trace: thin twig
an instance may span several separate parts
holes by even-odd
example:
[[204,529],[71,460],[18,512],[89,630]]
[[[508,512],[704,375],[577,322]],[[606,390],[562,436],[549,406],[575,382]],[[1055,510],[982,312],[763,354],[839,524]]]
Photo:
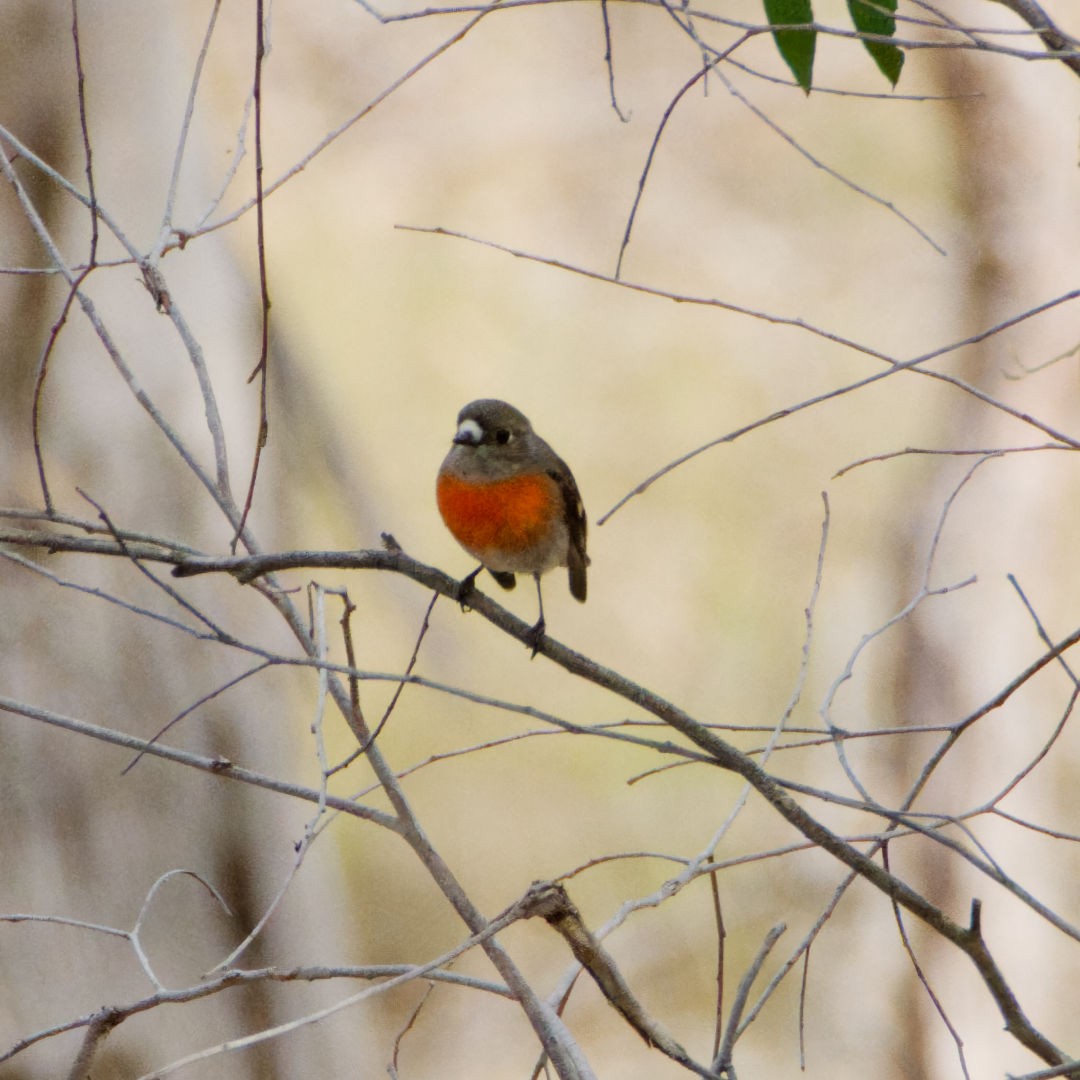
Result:
[[160,256],[166,241],[172,236],[175,204],[179,186],[179,182],[194,114],[196,102],[208,53],[219,15],[222,0],[213,0],[213,4],[200,48],[194,66],[179,137],[177,141],[159,236],[159,245],[153,256]]
[[[194,702],[179,712],[163,725],[149,740],[150,745],[156,744],[167,732],[189,715],[241,683],[273,666],[273,660],[264,660],[202,695]],[[120,775],[125,775],[137,765],[146,752],[141,750],[122,771]]]
[[713,911],[716,928],[717,947],[715,1024],[712,1056],[715,1061],[719,1054],[723,1029],[725,958],[726,933],[719,890],[718,875],[716,871],[709,871],[709,879],[713,905]]
[[[916,977],[923,987],[932,1004],[952,1038],[957,1051],[961,1070],[965,1080],[971,1080],[964,1052],[964,1041],[950,1019],[940,999],[933,989],[916,955],[907,930],[902,913],[894,902],[892,908],[902,945],[915,973]],[[882,846],[883,864],[889,869],[888,844]]]
[[[118,731],[0,696],[0,710],[117,746],[133,752],[137,751],[213,775],[229,778],[267,790],[317,804],[323,796],[319,791],[248,769],[220,757],[210,758],[161,744],[154,744]],[[327,807],[373,822],[396,833],[403,831],[400,823],[391,815],[348,799],[329,795],[325,797]]]
[[83,151],[91,234],[87,262],[75,280],[71,282],[60,315],[51,330],[36,369],[31,411],[33,443],[36,465],[46,511],[51,514],[54,509],[46,473],[42,443],[41,423],[42,401],[51,356],[81,285],[96,266],[99,236],[96,193],[94,180],[93,157],[86,106],[86,92],[78,14],[78,0],[72,0],[72,29],[79,112],[79,125]]
[[391,1061],[389,1068],[392,1077],[397,1078],[398,1063],[402,1044],[405,1038],[415,1025],[428,999],[435,987],[434,981],[428,983],[420,999],[410,1014],[407,1020],[395,1037]]
[[[382,716],[372,732],[368,743],[357,748],[342,762],[330,770],[331,774],[347,767],[355,760],[366,752],[371,742],[377,739],[386,726],[417,663],[421,645],[430,627],[430,616],[439,596],[439,592],[434,592],[426,610],[410,657],[403,674]],[[350,667],[355,667],[351,634],[348,630],[343,617],[343,626],[345,630],[346,658]],[[359,708],[357,680],[353,679],[350,684],[351,695],[354,703],[354,708]]]
[[814,155],[748,98],[720,69],[717,74],[731,95],[813,166],[859,195],[877,204],[897,217],[927,243],[938,255],[947,256],[947,251],[920,226],[893,203],[858,184]]
[[263,106],[262,79],[266,53],[264,0],[256,0],[256,35],[253,90],[254,110],[256,241],[260,296],[260,346],[258,362],[248,378],[248,383],[259,379],[259,420],[247,492],[231,544],[231,550],[235,553],[252,507],[262,454],[269,436],[268,402],[270,301],[266,258],[264,206],[262,129],[262,110]]
[[768,323],[796,328],[888,364],[887,369],[840,386],[779,410],[698,446],[670,462],[637,485],[596,521],[599,527],[624,505],[671,471],[718,445],[734,441],[751,432],[802,411],[862,389],[894,374],[909,371],[953,386],[995,409],[1041,431],[1064,446],[1080,450],[1080,440],[1054,428],[1033,415],[999,400],[957,377],[923,367],[929,362],[993,337],[1016,325],[1080,298],[1080,288],[1070,290],[967,337],[903,361],[897,361],[877,349],[792,317],[785,317],[717,299],[674,292],[628,281],[558,260],[529,253],[497,242],[439,226],[415,226],[398,224],[394,228],[467,241],[519,258],[633,291],[678,303],[717,308],[761,320]]
[[611,280],[619,283],[622,278],[622,267],[625,253],[630,242],[632,232],[660,141],[676,109],[689,91],[706,77],[709,71],[734,51],[753,35],[747,33],[723,52],[707,63],[684,83],[674,95],[666,107],[656,128],[638,180],[636,193],[628,215],[616,262],[614,273]]
[[770,952],[786,929],[785,924],[781,923],[771,928],[766,935],[756,955],[744,975],[736,992],[722,1042],[713,1064],[714,1071],[719,1073],[730,1072],[735,1043],[741,1031],[740,1024],[750,990]]
[[604,36],[605,48],[603,60],[607,71],[610,101],[613,111],[623,124],[630,122],[630,115],[623,113],[618,104],[615,86],[615,79],[610,20],[609,19],[609,0],[601,0],[600,6]]

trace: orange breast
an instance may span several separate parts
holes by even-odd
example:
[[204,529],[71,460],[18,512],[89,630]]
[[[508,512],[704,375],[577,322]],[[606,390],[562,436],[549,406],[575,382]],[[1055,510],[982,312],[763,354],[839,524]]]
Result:
[[492,549],[509,554],[526,551],[544,540],[552,522],[552,515],[560,511],[556,503],[559,494],[554,482],[543,474],[479,484],[443,474],[437,481],[437,502],[444,522],[460,544],[483,561],[483,551]]

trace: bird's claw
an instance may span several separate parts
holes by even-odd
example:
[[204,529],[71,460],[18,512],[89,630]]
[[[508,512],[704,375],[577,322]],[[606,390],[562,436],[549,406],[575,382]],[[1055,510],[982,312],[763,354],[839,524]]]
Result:
[[526,632],[525,639],[526,645],[531,647],[531,659],[536,657],[541,643],[546,635],[546,626],[545,621],[542,617],[537,623]]
[[467,610],[468,606],[467,602],[468,598],[475,590],[475,581],[482,567],[479,567],[461,580],[457,585],[454,592],[454,598],[460,605],[463,611]]

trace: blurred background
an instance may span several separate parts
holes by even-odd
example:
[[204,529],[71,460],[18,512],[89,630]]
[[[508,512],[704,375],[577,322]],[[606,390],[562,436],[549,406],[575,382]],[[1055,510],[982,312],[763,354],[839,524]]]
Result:
[[[492,395],[515,403],[574,468],[591,520],[589,603],[573,602],[560,571],[545,580],[550,635],[667,697],[704,723],[762,728],[730,735],[744,749],[760,748],[799,688],[789,727],[873,731],[955,723],[987,702],[1046,648],[1008,575],[1013,574],[1053,640],[1076,628],[1080,583],[1073,569],[1080,475],[1063,445],[980,461],[974,456],[911,454],[845,467],[895,451],[1021,448],[1077,437],[1077,304],[1062,304],[967,347],[948,349],[1079,285],[1078,77],[1061,64],[971,49],[911,49],[895,93],[856,41],[820,36],[813,93],[798,91],[766,33],[739,48],[738,61],[684,95],[662,133],[621,268],[623,282],[763,314],[670,301],[464,240],[409,230],[436,226],[610,277],[650,147],[674,95],[701,67],[700,49],[660,6],[608,5],[617,114],[611,103],[600,7],[549,3],[495,10],[365,113],[391,86],[469,23],[471,11],[403,18],[412,8],[322,0],[270,4],[263,106],[266,259],[271,300],[270,431],[250,523],[265,550],[374,548],[389,531],[409,554],[459,577],[473,568],[436,513],[433,481],[463,403]],[[33,912],[130,930],[155,879],[178,866],[197,871],[225,895],[231,919],[192,878],[169,879],[146,915],[144,947],[167,987],[189,986],[245,936],[285,881],[313,807],[148,758],[121,779],[129,755],[113,747],[0,712],[0,913]],[[409,686],[379,740],[403,781],[420,821],[481,910],[493,917],[537,880],[616,854],[569,881],[570,893],[594,929],[705,850],[742,790],[735,777],[698,765],[630,781],[668,759],[605,740],[541,732],[539,721]],[[38,568],[0,560],[0,695],[143,737],[253,664],[251,658],[108,602],[95,589],[190,624],[191,618],[128,563],[22,551]],[[254,211],[251,119],[255,9],[252,3],[222,5],[205,56],[171,222],[196,236],[159,265],[206,358],[225,421],[234,490],[245,491],[256,434],[260,309]],[[57,340],[41,401],[43,458],[58,511],[94,519],[85,491],[121,526],[224,553],[232,530],[121,380],[77,308]],[[77,7],[96,197],[136,248],[148,253],[159,239],[191,82],[215,7],[109,0]],[[244,965],[424,963],[467,934],[398,837],[343,817],[314,846]],[[857,883],[814,944],[806,987],[803,1076],[962,1077],[956,1044],[911,970],[886,899]],[[891,846],[891,868],[964,924],[973,895],[983,898],[985,935],[1030,1019],[1053,1040],[1075,1039],[1077,944],[941,847],[907,840]],[[0,1052],[32,1033],[154,990],[124,940],[48,923],[0,925]],[[711,889],[702,881],[631,918],[606,942],[641,1002],[700,1061],[712,1055],[717,938]],[[0,125],[85,192],[70,2],[0,0]],[[645,719],[638,710],[570,677],[475,616],[438,601],[415,670],[427,678],[586,724]],[[277,668],[216,697],[169,732],[169,743],[317,786],[315,677]],[[207,1046],[304,1015],[359,988],[336,982],[241,989],[131,1018],[108,1038],[93,1077],[134,1078]],[[183,345],[105,229],[86,291],[139,380],[204,465],[213,461],[200,393]],[[178,1073],[203,1077],[382,1076],[423,989],[414,983],[279,1039]],[[764,978],[796,949],[846,873],[822,852],[805,852],[725,869],[718,878],[726,934],[726,1002],[771,925],[787,923]],[[957,743],[918,804],[923,811],[960,815],[993,799],[1046,742],[1067,706],[1070,676],[1053,664]],[[512,1003],[444,985],[433,992],[397,1054],[400,1077],[528,1077],[539,1048]],[[0,274],[1,506],[42,507],[30,422],[37,368],[67,290],[54,275]],[[964,956],[909,924],[913,944],[977,1078],[1035,1070]],[[430,597],[406,578],[366,573],[288,575],[302,611],[307,580],[349,589],[360,668],[399,673],[409,661]],[[1073,926],[1079,921],[1076,844],[984,815],[969,828],[1005,870]],[[585,979],[566,1008],[567,1023],[603,1080],[688,1075],[642,1043]],[[1061,834],[1078,834],[1076,725],[1068,724],[1047,758],[1000,806]],[[743,1078],[800,1072],[799,967],[740,1040],[734,1061]],[[293,655],[297,647],[270,605],[230,580],[185,581],[182,594],[241,639]],[[940,734],[862,738],[847,753],[860,782],[883,803],[903,798]],[[785,417],[699,455],[596,524],[636,484],[684,453],[777,412],[932,350],[949,350],[928,365],[981,391],[905,372]],[[25,159],[14,168],[70,266],[89,253],[88,213]],[[510,928],[504,942],[542,995],[571,965],[563,942],[536,920]],[[715,851],[722,861],[795,843],[798,836],[753,797]],[[49,267],[12,187],[0,189],[0,267]],[[776,774],[856,798],[829,745],[774,754]],[[82,1034],[47,1040],[0,1067],[4,1080],[66,1075]],[[988,0],[947,0],[941,11],[963,25],[1021,31],[1017,17]],[[877,819],[803,800],[845,835],[880,829]],[[536,616],[531,586],[504,595],[483,577],[480,586],[529,622]],[[362,761],[332,778],[338,795],[369,788],[371,773]],[[339,716],[326,715],[331,760],[355,748]],[[367,719],[383,715],[394,684],[363,684]],[[825,514],[827,543],[804,673],[803,652]],[[817,21],[850,28],[844,4],[817,2]],[[759,3],[721,4],[724,17],[761,23]],[[1069,0],[1046,0],[1047,13],[1078,34]],[[698,20],[699,33],[719,48],[738,30]],[[492,978],[485,959],[470,952],[455,969]],[[1038,39],[1016,34],[991,40],[1038,54]],[[519,734],[507,744],[443,759],[439,756]],[[342,660],[332,603],[326,630]]]

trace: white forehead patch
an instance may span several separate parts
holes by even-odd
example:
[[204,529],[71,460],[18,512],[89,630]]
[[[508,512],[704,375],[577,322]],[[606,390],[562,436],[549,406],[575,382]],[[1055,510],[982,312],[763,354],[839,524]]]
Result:
[[474,443],[479,443],[482,438],[482,429],[476,420],[470,418],[462,421],[458,428],[457,435],[458,439]]

